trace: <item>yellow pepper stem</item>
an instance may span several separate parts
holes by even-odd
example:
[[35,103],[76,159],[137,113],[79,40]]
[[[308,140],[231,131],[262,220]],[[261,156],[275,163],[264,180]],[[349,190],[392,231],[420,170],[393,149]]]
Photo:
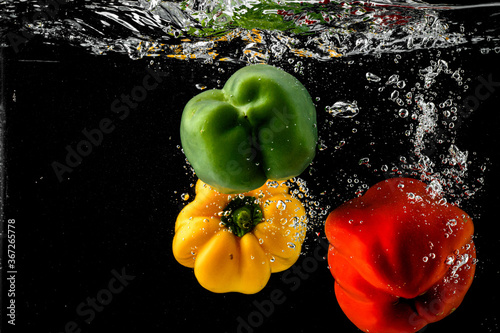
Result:
[[259,223],[263,221],[263,213],[255,198],[250,196],[247,196],[242,198],[238,197],[234,199],[227,205],[221,218],[221,222],[229,228],[234,235],[241,237],[254,228]]

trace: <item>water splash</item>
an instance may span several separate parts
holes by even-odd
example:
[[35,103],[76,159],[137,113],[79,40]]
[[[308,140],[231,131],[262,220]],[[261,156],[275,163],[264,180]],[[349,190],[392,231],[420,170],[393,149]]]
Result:
[[[128,55],[132,59],[147,57],[160,57],[201,60],[205,62],[222,61],[254,63],[278,61],[285,58],[302,57],[324,61],[343,56],[366,54],[395,53],[423,49],[479,45],[483,53],[500,52],[498,13],[500,5],[454,6],[431,5],[418,1],[384,1],[370,2],[308,1],[194,0],[180,2],[162,1],[108,1],[94,2],[85,1],[77,3],[69,2],[49,10],[27,1],[1,2],[0,8],[5,14],[1,19],[3,40],[2,46],[6,47],[12,44],[14,36],[40,36],[52,42],[65,41],[99,55],[115,52]],[[480,31],[468,31],[460,19],[469,15],[471,11],[487,13]],[[41,12],[47,15],[35,15]]]

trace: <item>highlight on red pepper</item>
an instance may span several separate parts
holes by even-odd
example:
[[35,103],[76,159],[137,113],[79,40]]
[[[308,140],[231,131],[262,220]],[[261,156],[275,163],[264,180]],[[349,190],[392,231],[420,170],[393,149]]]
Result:
[[198,179],[196,186],[196,198],[183,209],[176,219],[175,234],[172,247],[174,256],[180,264],[194,269],[195,277],[204,288],[216,293],[237,292],[248,294],[256,293],[265,287],[272,273],[286,270],[296,262],[301,252],[301,247],[306,235],[307,221],[306,211],[301,202],[290,194],[286,182],[268,181],[261,187],[251,191],[234,195],[222,194]]
[[461,303],[473,280],[476,260],[475,246],[472,239],[474,230],[471,218],[462,210],[456,206],[448,203],[423,182],[408,178],[394,178],[380,182],[373,186],[363,195],[345,203],[330,213],[325,224],[326,235],[330,243],[328,262],[335,281],[335,292],[338,303],[349,319],[362,331],[373,333],[393,333],[416,332],[428,324],[441,320],[452,313]]

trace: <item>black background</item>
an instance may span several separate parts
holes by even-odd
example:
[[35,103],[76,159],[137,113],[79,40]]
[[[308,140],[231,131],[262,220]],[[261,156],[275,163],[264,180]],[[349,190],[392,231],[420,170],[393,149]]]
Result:
[[[11,331],[64,332],[67,322],[73,322],[83,332],[152,332],[182,330],[193,333],[213,328],[224,332],[237,332],[238,317],[248,319],[257,309],[255,302],[266,302],[274,289],[282,291],[285,300],[253,331],[258,332],[284,331],[301,332],[323,329],[333,332],[354,332],[358,331],[342,313],[335,299],[332,279],[324,260],[296,285],[283,280],[284,273],[273,274],[267,286],[256,295],[214,294],[200,287],[191,270],[178,264],[173,257],[171,247],[176,216],[186,203],[181,198],[182,193],[193,195],[194,178],[179,147],[179,124],[182,108],[189,99],[200,91],[195,85],[201,83],[210,88],[220,87],[239,66],[220,63],[219,67],[191,61],[145,59],[133,61],[121,55],[94,56],[81,49],[64,46],[45,45],[35,38],[17,53],[3,49],[6,116],[4,141],[6,186],[4,200],[4,218],[16,220],[16,302],[17,308],[16,327],[4,324]],[[310,170],[301,176],[323,207],[335,207],[355,195],[347,180],[357,180],[370,186],[388,176],[377,170],[380,165],[395,163],[408,147],[400,126],[407,126],[407,121],[388,116],[391,121],[384,121],[380,116],[388,102],[370,90],[362,96],[365,71],[383,72],[389,64],[394,65],[394,54],[369,62],[354,58],[325,63],[323,72],[299,77],[317,101],[320,137],[329,149],[319,152]],[[479,261],[475,280],[463,303],[453,315],[426,328],[425,332],[500,332],[498,308],[500,268],[498,253],[500,237],[496,232],[499,179],[498,136],[500,91],[495,91],[461,127],[456,138],[458,147],[470,152],[471,168],[470,184],[479,176],[478,165],[487,164],[484,187],[472,198],[463,202],[463,208],[474,217]],[[116,127],[81,163],[59,181],[52,167],[54,161],[64,162],[67,146],[75,147],[83,138],[82,129],[93,130],[107,116]],[[169,75],[122,121],[110,109],[112,102],[141,83],[148,66]],[[89,324],[75,309],[89,297],[95,298],[113,277],[113,270],[135,276]],[[477,77],[491,74],[500,82],[499,54],[478,55],[478,50],[460,52],[461,59],[453,59],[443,51],[443,59],[462,63],[472,75],[470,86],[477,85]],[[340,99],[356,96],[361,109],[372,111],[327,127],[328,114],[320,110]],[[313,252],[324,233],[319,222],[310,232],[298,268]],[[435,57],[435,52],[422,51],[411,55],[403,55],[396,71],[412,66],[415,57],[424,64]],[[373,167],[359,166],[358,160],[370,155]],[[333,149],[340,139],[348,142],[340,149]],[[294,67],[285,63],[283,67],[290,71]],[[6,307],[4,294],[2,312]]]

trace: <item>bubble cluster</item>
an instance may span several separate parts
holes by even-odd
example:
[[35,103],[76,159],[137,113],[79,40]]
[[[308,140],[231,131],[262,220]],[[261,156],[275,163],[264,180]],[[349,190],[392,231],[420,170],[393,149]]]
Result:
[[309,189],[305,180],[299,177],[295,177],[287,182],[287,186],[291,187],[290,188],[290,192],[292,196],[300,200],[305,207],[308,219],[307,225],[310,234],[314,230],[321,229],[323,228],[324,220],[329,212],[331,207],[328,205],[323,205],[317,198]]
[[[455,204],[459,204],[463,200],[471,197],[480,190],[484,180],[483,174],[486,168],[484,163],[476,163],[474,171],[479,172],[479,177],[471,180],[470,171],[474,162],[469,151],[463,150],[455,140],[461,125],[468,114],[463,111],[462,95],[469,87],[464,83],[471,80],[465,77],[464,69],[459,68],[453,68],[453,62],[438,58],[421,68],[412,69],[418,74],[415,81],[404,78],[402,73],[392,73],[380,77],[379,84],[379,91],[385,93],[388,102],[393,104],[395,117],[401,120],[401,130],[411,143],[406,156],[401,156],[399,160],[382,165],[379,170],[387,176],[395,176],[404,175],[414,177],[427,182],[434,195],[444,195],[452,199]],[[441,87],[455,83],[457,89],[447,91],[443,97],[443,91]],[[366,73],[366,77],[371,77],[372,73]]]

